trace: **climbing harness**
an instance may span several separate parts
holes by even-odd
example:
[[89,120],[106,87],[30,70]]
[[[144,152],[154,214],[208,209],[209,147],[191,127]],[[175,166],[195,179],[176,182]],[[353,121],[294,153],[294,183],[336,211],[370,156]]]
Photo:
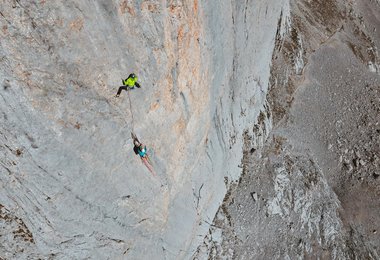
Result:
[[[152,166],[152,165],[151,161],[149,157],[146,153],[146,150],[143,157],[141,157],[141,155],[135,151],[136,154],[139,154],[142,162],[152,174],[153,176],[157,176],[157,175]],[[133,132],[131,132],[131,136],[134,144],[134,146],[136,141],[138,144],[142,144],[141,143],[138,139],[135,133]]]

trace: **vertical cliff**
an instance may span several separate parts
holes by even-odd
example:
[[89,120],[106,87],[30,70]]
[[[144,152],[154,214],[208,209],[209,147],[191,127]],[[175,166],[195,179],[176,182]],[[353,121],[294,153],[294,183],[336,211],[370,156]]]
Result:
[[[265,100],[278,17],[288,12],[281,1],[248,1],[243,5],[234,2],[218,3],[194,1],[99,1],[85,2],[67,1],[60,3],[45,1],[4,1],[1,5],[1,103],[1,189],[0,194],[2,234],[0,252],[4,258],[48,257],[71,258],[121,258],[127,256],[133,259],[150,258],[189,258],[202,240],[226,191],[226,184],[237,179],[241,171],[239,166],[242,155],[242,133],[260,117],[265,135],[269,129],[271,120]],[[132,151],[131,132],[135,132],[148,149],[151,160],[158,177],[153,177]],[[114,95],[121,82],[131,71],[136,73],[142,86],[116,99]]]
[[[213,1],[139,0],[87,1],[3,0],[0,6],[0,228],[0,259],[119,259],[268,258],[378,258],[378,202],[374,199],[378,193],[379,153],[378,149],[379,93],[379,1],[297,1],[279,0]],[[147,146],[151,164],[158,176],[153,175],[133,152],[132,132]],[[136,73],[142,88],[114,96],[122,81],[132,72]]]

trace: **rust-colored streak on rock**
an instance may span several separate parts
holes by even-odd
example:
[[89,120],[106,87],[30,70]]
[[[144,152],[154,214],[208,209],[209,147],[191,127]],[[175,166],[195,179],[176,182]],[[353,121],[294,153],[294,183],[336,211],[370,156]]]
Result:
[[158,109],[160,105],[158,104],[160,103],[156,102],[154,103],[150,106],[149,112],[150,111],[154,111]]
[[185,130],[186,126],[186,122],[184,118],[182,117],[180,117],[176,122],[173,127],[177,135],[180,135]]
[[83,19],[82,18],[78,18],[74,20],[70,23],[70,30],[72,31],[79,32],[83,29],[84,23]]
[[195,14],[198,10],[198,0],[194,0],[193,12],[194,10]]
[[122,14],[125,14],[127,12],[133,16],[135,16],[135,12],[133,8],[129,5],[127,0],[125,0],[120,3],[120,10]]
[[177,37],[179,45],[182,41],[184,36],[184,25],[181,25],[178,31],[178,35]]
[[2,28],[2,32],[3,34],[7,34],[8,33],[8,29],[7,25],[4,25]]
[[144,1],[141,5],[141,9],[143,10],[147,10],[152,13],[159,13],[159,4],[149,1]]
[[158,9],[157,5],[151,4],[148,5],[148,10],[151,12],[157,12],[158,10]]

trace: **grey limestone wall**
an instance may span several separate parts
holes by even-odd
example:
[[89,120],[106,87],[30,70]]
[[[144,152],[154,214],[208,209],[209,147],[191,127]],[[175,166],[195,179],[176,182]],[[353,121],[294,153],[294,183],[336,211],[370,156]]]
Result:
[[[54,259],[189,259],[203,239],[230,183],[239,177],[244,131],[256,124],[260,117],[269,130],[272,122],[265,101],[269,78],[270,66],[278,21],[288,13],[287,1],[173,1],[11,1],[5,0],[0,5],[0,109],[1,113],[0,136],[0,226],[0,257],[7,259],[49,258]],[[136,133],[142,142],[146,144],[157,178],[150,173],[132,151],[131,131]],[[137,74],[142,87],[115,98],[116,91],[121,82],[131,71]]]

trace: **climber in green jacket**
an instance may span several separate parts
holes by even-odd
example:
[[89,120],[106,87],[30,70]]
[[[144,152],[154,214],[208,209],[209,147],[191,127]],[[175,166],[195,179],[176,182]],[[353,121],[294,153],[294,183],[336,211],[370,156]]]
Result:
[[127,79],[123,80],[122,81],[123,86],[120,86],[116,95],[116,97],[119,97],[122,90],[126,90],[127,91],[133,89],[134,89],[135,85],[138,89],[139,88],[141,87],[139,83],[136,81],[138,80],[137,76],[133,73],[129,75]]

